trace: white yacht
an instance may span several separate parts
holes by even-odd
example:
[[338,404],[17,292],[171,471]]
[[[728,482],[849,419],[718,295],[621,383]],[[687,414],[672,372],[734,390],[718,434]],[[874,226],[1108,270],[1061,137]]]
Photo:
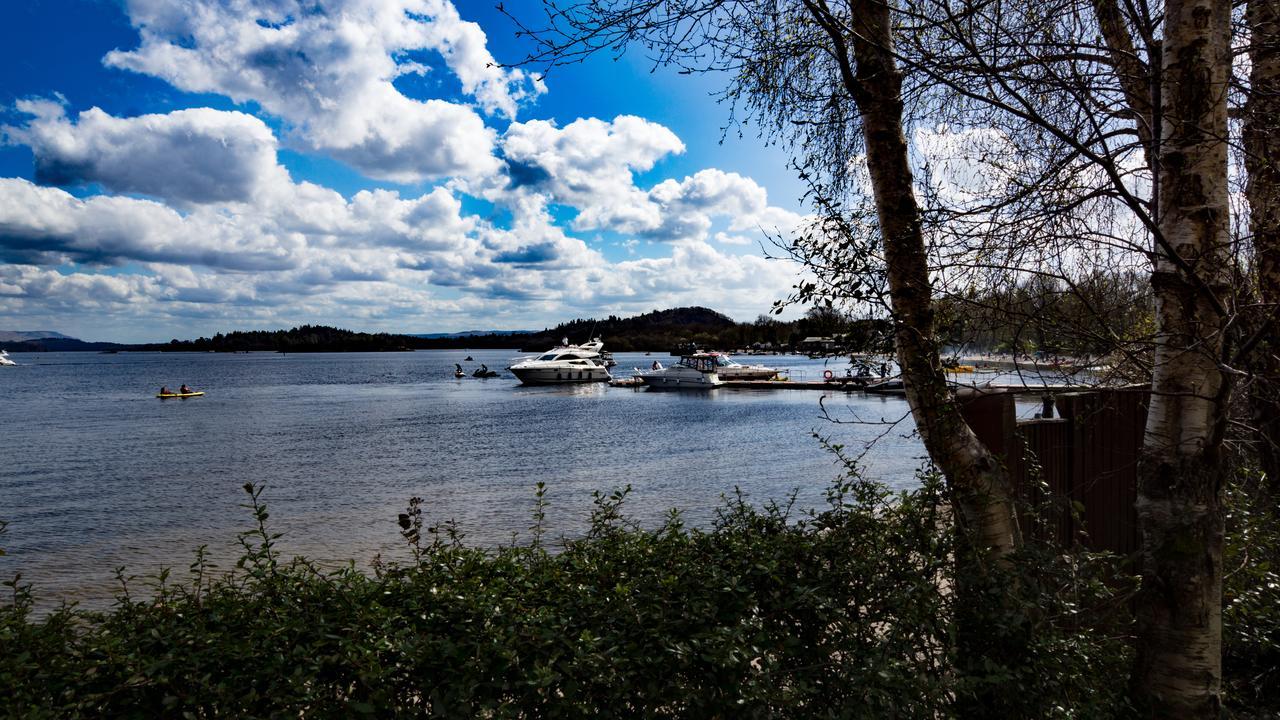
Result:
[[694,390],[711,389],[724,383],[718,376],[717,354],[709,353],[693,353],[682,357],[678,363],[669,367],[663,367],[657,361],[653,369],[636,374],[646,386],[655,389],[689,389]]
[[772,368],[758,364],[750,365],[743,365],[733,360],[729,355],[721,353],[707,353],[715,357],[718,377],[722,380],[770,380],[777,376],[780,371],[776,368]]
[[8,355],[6,351],[0,349],[0,366],[15,366],[18,364],[11,359]]
[[536,356],[522,359],[508,368],[524,385],[598,382],[606,382],[612,379],[601,355],[603,344],[598,338],[581,345],[569,345],[566,338],[563,345]]

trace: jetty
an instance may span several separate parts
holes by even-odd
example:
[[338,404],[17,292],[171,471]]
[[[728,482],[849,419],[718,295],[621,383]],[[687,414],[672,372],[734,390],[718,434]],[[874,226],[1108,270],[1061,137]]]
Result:
[[[744,390],[796,390],[853,393],[867,391],[865,382],[844,382],[845,378],[834,378],[830,380],[723,380],[716,388]],[[957,382],[954,389],[982,394],[1051,394],[1092,390],[1097,390],[1096,386],[1058,384],[1046,384],[996,383],[971,385]],[[645,384],[637,377],[614,378],[608,384],[613,387],[640,388]]]

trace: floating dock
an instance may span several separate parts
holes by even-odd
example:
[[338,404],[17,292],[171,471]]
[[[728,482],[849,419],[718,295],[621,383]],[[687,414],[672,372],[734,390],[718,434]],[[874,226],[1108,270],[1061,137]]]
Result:
[[[731,389],[770,390],[796,390],[846,392],[867,392],[864,383],[818,380],[726,380],[716,387]],[[1075,385],[1056,385],[997,384],[973,385],[958,383],[954,386],[958,389],[975,391],[980,393],[1029,394],[1059,393],[1097,389],[1093,386]],[[613,379],[609,384],[614,387],[643,388],[643,381],[635,377],[626,377]],[[880,392],[870,391],[871,394],[892,395],[902,395],[901,391],[895,392]]]
[[863,390],[866,384],[865,382],[848,382],[817,380],[723,380],[720,387],[739,389],[781,389],[804,390],[817,390],[824,391],[829,390],[853,392]]
[[[723,382],[719,387],[738,389],[784,389],[855,392],[866,391],[865,385],[861,384],[832,381],[806,381],[735,380]],[[1024,384],[990,384],[974,385],[963,383],[955,383],[954,387],[994,393],[1009,393],[1020,394],[1024,393],[1067,392],[1098,389],[1094,386],[1053,384],[1034,385]]]

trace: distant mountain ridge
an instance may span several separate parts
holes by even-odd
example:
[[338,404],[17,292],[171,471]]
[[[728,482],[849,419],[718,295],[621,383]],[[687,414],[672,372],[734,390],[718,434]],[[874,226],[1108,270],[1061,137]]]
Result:
[[460,338],[478,336],[493,335],[497,336],[530,334],[534,331],[522,330],[469,330],[450,333],[412,333],[407,335],[410,337],[431,339],[448,338]]
[[45,331],[41,330],[29,331],[0,330],[0,342],[22,342],[49,338],[70,340],[75,339],[55,331]]
[[706,307],[694,306],[662,310],[657,310],[627,318],[612,316],[602,319],[577,319],[522,338],[522,349],[539,350],[558,344],[566,337],[570,342],[581,343],[597,337],[604,342],[607,349],[622,351],[666,349],[683,344],[695,344],[702,347],[717,347],[723,345],[725,333],[739,327],[739,323],[721,313]]
[[82,341],[62,335],[22,341],[0,341],[0,348],[20,352],[108,350],[205,352],[275,351],[284,352],[376,352],[427,349],[514,349],[539,352],[563,342],[580,343],[599,337],[610,351],[661,350],[684,351],[691,347],[728,350],[755,346],[774,350],[797,346],[802,338],[850,331],[849,323],[807,318],[782,323],[764,315],[749,323],[740,323],[710,308],[695,306],[653,311],[635,316],[577,319],[535,332],[498,330],[416,334],[356,332],[327,326],[307,325],[272,331],[233,331],[200,338],[162,343],[127,344]]

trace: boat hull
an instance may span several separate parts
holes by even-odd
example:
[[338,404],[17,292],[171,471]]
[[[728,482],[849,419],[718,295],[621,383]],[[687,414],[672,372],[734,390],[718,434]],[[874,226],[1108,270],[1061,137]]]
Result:
[[718,371],[718,377],[722,380],[770,380],[777,376],[779,370],[771,368],[743,366],[739,368],[723,368]]
[[657,375],[641,375],[640,378],[647,387],[657,390],[708,390],[713,389],[723,384],[718,378],[704,376],[700,377],[673,377]]
[[547,385],[607,382],[612,379],[606,369],[600,367],[575,369],[532,368],[526,369],[513,367],[509,369],[524,385]]

